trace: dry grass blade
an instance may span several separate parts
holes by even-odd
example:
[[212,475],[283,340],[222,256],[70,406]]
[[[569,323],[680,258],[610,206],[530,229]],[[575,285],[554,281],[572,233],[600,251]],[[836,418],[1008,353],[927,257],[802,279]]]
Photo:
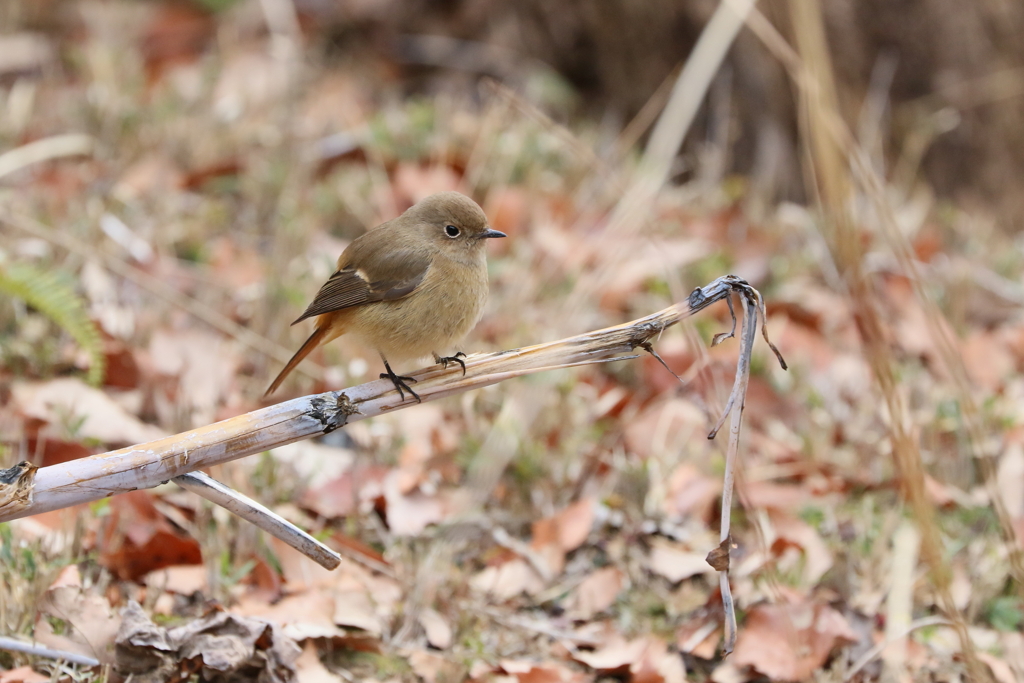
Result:
[[93,150],[95,142],[92,137],[84,134],[63,134],[41,139],[10,150],[0,155],[0,177],[6,176],[32,165],[57,158],[90,154]]
[[[754,4],[753,0],[723,0],[702,32],[672,89],[665,107],[650,134],[641,163],[631,184],[622,195],[608,221],[608,225],[600,239],[605,240],[616,237],[635,234],[644,227],[658,192],[668,180],[678,151],[715,76]],[[569,304],[569,311],[606,281],[617,266],[616,261],[610,261],[593,274],[580,278]]]
[[[784,57],[788,67],[796,66],[803,108],[802,123],[809,146],[808,165],[809,185],[817,189],[824,216],[830,229],[829,244],[839,269],[843,275],[868,360],[888,410],[890,435],[903,493],[910,504],[922,535],[922,554],[930,569],[942,609],[952,621],[972,680],[990,680],[987,671],[978,658],[962,615],[956,607],[950,592],[951,576],[943,551],[934,508],[924,492],[925,475],[918,444],[909,429],[909,413],[898,386],[892,355],[877,304],[872,281],[864,268],[861,235],[850,207],[858,183],[881,206],[887,205],[887,200],[874,184],[881,185],[875,170],[854,179],[849,170],[862,164],[864,157],[851,146],[852,137],[839,114],[836,91],[820,3],[815,0],[791,0],[790,9],[799,55],[796,65],[788,52]],[[770,48],[777,46],[778,40],[765,43]]]

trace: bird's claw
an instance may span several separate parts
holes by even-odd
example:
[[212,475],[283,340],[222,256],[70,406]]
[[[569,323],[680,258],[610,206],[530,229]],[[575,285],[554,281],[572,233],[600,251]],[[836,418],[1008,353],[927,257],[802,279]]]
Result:
[[435,355],[435,362],[442,365],[442,367],[446,370],[451,363],[457,363],[461,366],[464,377],[466,373],[466,367],[465,362],[461,359],[466,357],[466,354],[460,351],[455,354],[455,355],[447,357],[440,357]]
[[385,360],[386,373],[380,373],[380,379],[390,379],[393,384],[400,395],[400,399],[404,401],[404,396],[403,389],[408,392],[418,402],[423,402],[418,394],[409,386],[408,382],[417,382],[414,377],[396,375]]

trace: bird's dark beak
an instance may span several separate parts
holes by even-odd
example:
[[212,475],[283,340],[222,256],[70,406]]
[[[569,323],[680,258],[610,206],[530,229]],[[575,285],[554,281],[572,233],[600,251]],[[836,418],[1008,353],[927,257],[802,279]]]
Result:
[[477,236],[480,238],[503,238],[507,236],[505,233],[489,228]]

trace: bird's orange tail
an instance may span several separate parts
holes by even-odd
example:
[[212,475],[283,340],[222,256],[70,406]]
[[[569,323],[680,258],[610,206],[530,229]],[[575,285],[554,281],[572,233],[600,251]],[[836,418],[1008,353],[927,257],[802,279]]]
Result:
[[274,392],[297,365],[313,350],[322,343],[330,328],[330,325],[321,325],[315,330],[288,362],[273,381],[263,396],[267,396]]

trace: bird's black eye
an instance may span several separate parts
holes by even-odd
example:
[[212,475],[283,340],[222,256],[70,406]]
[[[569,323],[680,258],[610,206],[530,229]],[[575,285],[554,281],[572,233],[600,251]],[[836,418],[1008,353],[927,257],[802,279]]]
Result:
[[445,233],[451,238],[455,238],[460,235],[460,231],[458,227],[449,224],[445,228]]

